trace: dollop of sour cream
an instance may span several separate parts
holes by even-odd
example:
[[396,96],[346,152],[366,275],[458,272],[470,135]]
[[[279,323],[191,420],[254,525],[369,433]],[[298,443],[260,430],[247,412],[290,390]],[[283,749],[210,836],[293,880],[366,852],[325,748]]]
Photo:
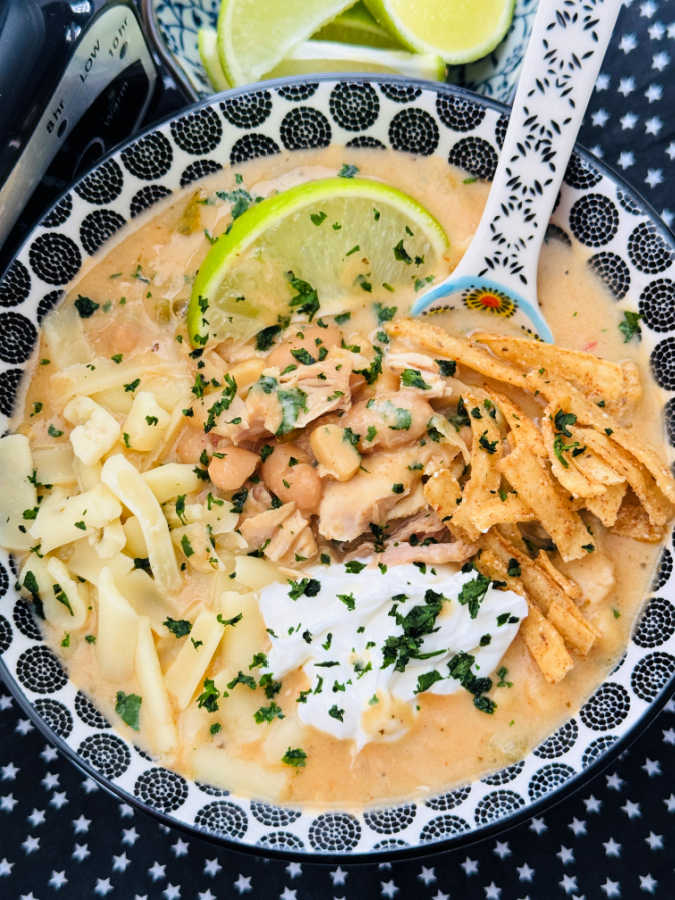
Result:
[[[464,572],[446,565],[423,570],[412,564],[395,566],[384,573],[374,566],[356,562],[309,568],[301,581],[271,584],[262,590],[258,601],[271,641],[267,670],[278,680],[301,666],[309,683],[298,708],[300,720],[340,739],[354,739],[357,750],[376,736],[364,728],[364,712],[388,697],[416,708],[419,693],[450,694],[465,688],[449,671],[448,663],[461,652],[473,656],[470,673],[481,678],[491,675],[516,635],[521,621],[527,614],[527,603],[521,595],[487,586],[475,570]],[[407,659],[405,635],[413,637],[413,656]],[[474,602],[466,601],[478,594]]]

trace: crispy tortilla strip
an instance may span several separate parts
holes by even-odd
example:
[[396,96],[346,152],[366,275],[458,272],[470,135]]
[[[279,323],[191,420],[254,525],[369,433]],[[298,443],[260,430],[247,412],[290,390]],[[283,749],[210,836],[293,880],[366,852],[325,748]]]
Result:
[[[551,419],[551,408],[547,408],[541,420],[541,432],[553,474],[565,490],[575,497],[595,497],[601,495],[605,489],[604,484],[590,481],[572,462],[579,457],[574,457],[572,451],[573,440],[563,436],[559,445],[559,457],[556,453],[556,437]],[[571,450],[564,450],[567,446]],[[582,449],[579,447],[574,450]]]
[[583,655],[587,655],[597,636],[595,629],[585,619],[574,602],[561,585],[560,580],[563,576],[552,577],[550,573],[550,561],[541,562],[545,554],[541,551],[535,560],[509,541],[495,530],[481,538],[481,546],[493,552],[508,567],[510,560],[515,559],[520,567],[522,583],[529,598],[542,612],[561,634],[569,646]]
[[461,488],[457,480],[448,469],[436,471],[423,487],[424,497],[429,505],[433,508],[442,521],[449,521],[457,510],[462,494]]
[[612,442],[608,436],[598,433],[593,428],[570,427],[574,439],[588,446],[628,482],[645,509],[651,523],[657,527],[665,524],[672,516],[672,507],[663,495],[649,472],[634,460],[631,455]]
[[533,370],[527,378],[529,390],[538,390],[556,410],[559,409],[576,414],[579,425],[590,425],[601,434],[607,434],[606,429],[610,430],[611,441],[632,456],[647,469],[656,482],[660,491],[675,505],[675,482],[668,468],[654,448],[640,439],[634,430],[621,427],[599,407],[569,383],[551,376],[541,375]]
[[621,476],[587,447],[586,451],[576,456],[568,455],[569,463],[576,468],[592,482],[596,482],[609,487],[616,487],[625,483],[625,479]]
[[657,525],[651,522],[645,510],[633,492],[629,492],[624,499],[614,523],[609,529],[612,533],[632,538],[645,543],[659,543],[663,538],[666,527]]
[[407,339],[421,345],[436,355],[451,359],[490,378],[528,390],[527,378],[514,367],[497,359],[489,353],[467,339],[450,334],[440,327],[429,324],[418,319],[397,319],[385,326],[390,335]]
[[531,605],[526,619],[522,622],[520,631],[528,649],[541,671],[545,679],[550,683],[555,684],[561,681],[574,664],[572,657],[566,648],[562,637],[555,627],[535,606]]
[[615,524],[627,489],[625,481],[618,484],[609,485],[601,496],[588,498],[584,501],[585,508],[596,516],[607,529]]
[[389,324],[388,329],[390,334],[417,342],[433,352],[447,356],[486,376],[522,389],[533,394],[538,391],[552,406],[575,414],[580,424],[589,424],[602,433],[607,428],[613,428],[612,441],[630,453],[649,470],[664,495],[675,505],[675,480],[655,449],[640,440],[630,429],[622,428],[593,401],[568,382],[548,372],[541,373],[534,369],[524,375],[513,366],[494,357],[471,341],[448,334],[441,328],[413,319],[400,319]]
[[539,432],[534,423],[525,412],[507,397],[497,392],[492,392],[490,396],[492,401],[503,415],[510,429],[509,440],[515,446],[523,446],[536,456],[546,458],[546,452]]
[[490,528],[490,522],[484,520],[484,508],[497,494],[502,480],[498,465],[503,453],[502,433],[494,420],[482,406],[480,399],[474,395],[469,394],[464,397],[467,410],[475,410],[479,417],[469,414],[472,433],[471,460],[471,472],[462,494],[462,502],[457,508],[453,517],[453,525],[462,530],[470,540],[475,540]]
[[517,492],[520,497],[534,512],[537,518],[555,543],[564,559],[576,559],[585,556],[584,545],[589,543],[589,536],[585,525],[578,513],[574,511],[562,488],[555,482],[543,460],[531,454],[526,446],[520,445],[500,461],[499,468]]
[[560,634],[528,597],[519,579],[512,578],[508,575],[506,563],[497,555],[490,550],[483,549],[475,560],[475,565],[483,574],[492,579],[504,581],[508,589],[525,596],[528,601],[528,615],[521,623],[520,632],[530,653],[547,681],[553,684],[561,681],[573,666],[574,662]]
[[[550,557],[546,552],[540,551],[537,556],[536,561],[569,597],[575,600],[581,599],[582,593],[581,589],[575,580],[567,576],[554,565]],[[580,562],[570,562],[570,566],[576,565],[580,567],[586,560]],[[589,555],[594,557],[600,554],[594,553]],[[590,557],[587,553],[586,558]]]
[[483,500],[479,516],[473,520],[480,525],[480,529],[483,533],[493,526],[512,523],[536,521],[536,514],[514,493],[508,493],[504,501],[502,501],[499,493]]
[[569,349],[524,338],[480,332],[472,334],[472,340],[487,346],[498,357],[525,369],[544,368],[546,372],[570,381],[594,401],[604,400],[613,412],[621,412],[632,407],[641,397],[641,388],[638,369],[633,362],[616,363],[599,358],[589,353]]

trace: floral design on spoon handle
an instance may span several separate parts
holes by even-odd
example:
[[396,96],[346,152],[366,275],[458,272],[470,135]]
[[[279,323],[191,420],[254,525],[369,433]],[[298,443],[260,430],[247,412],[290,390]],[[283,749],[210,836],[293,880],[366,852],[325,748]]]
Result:
[[[541,0],[515,98],[508,128],[484,216],[471,248],[459,264],[463,274],[471,273],[494,280],[517,293],[535,293],[537,262],[544,233],[620,7],[620,0]],[[531,53],[539,45],[541,53]]]

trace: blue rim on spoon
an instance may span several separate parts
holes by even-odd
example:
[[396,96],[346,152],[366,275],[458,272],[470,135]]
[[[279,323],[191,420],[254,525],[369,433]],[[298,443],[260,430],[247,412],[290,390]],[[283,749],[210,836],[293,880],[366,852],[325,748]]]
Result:
[[[430,854],[462,845],[468,845],[512,826],[558,801],[565,795],[579,788],[624,749],[654,717],[667,700],[675,677],[665,681],[654,697],[649,696],[647,705],[610,749],[598,751],[603,754],[542,797],[525,802],[523,806],[498,820],[485,823],[465,832],[444,837],[436,842],[404,847],[373,849],[357,853],[315,852],[305,847],[298,849],[241,843],[233,838],[202,830],[198,825],[182,821],[147,803],[141,798],[100,773],[45,722],[9,671],[4,658],[0,660],[0,671],[10,691],[41,732],[81,769],[101,784],[108,792],[150,813],[166,824],[189,832],[235,850],[279,857],[303,857],[316,862],[334,862],[338,860],[369,862]],[[396,77],[354,76],[343,78],[327,75],[313,78],[311,84],[384,85],[407,94],[425,91],[447,99],[456,99],[495,110],[503,114],[506,110],[502,105],[459,89]],[[171,121],[182,120],[208,108],[218,109],[218,105],[246,95],[285,89],[303,94],[308,85],[307,78],[290,78],[229,91],[168,117],[136,137],[125,142],[105,157],[92,171],[111,163],[122,148],[129,149]],[[648,226],[656,231],[671,252],[675,252],[675,241],[648,204],[641,200],[635,191],[603,164],[584,151],[579,151],[579,156],[593,169],[608,176],[614,186],[619,188],[624,209],[632,208],[634,214],[644,211],[651,220]],[[70,198],[70,192],[66,192],[52,208],[48,216],[57,221]],[[28,258],[27,248],[36,238],[33,231],[11,264],[21,257]],[[81,190],[86,174],[76,184]],[[614,735],[600,735],[609,741]]]

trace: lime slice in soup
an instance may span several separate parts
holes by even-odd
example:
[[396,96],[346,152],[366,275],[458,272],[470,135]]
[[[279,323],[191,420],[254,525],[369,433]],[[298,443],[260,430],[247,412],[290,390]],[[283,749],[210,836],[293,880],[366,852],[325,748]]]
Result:
[[[202,264],[194,283],[187,316],[188,331],[194,347],[229,339],[243,341],[292,313],[304,313],[310,318],[343,312],[370,296],[374,298],[440,273],[448,238],[438,221],[412,197],[384,183],[352,177],[335,177],[303,183],[259,202],[233,221],[230,229],[216,240]],[[343,166],[343,176],[351,174],[350,166]]]
[[452,0],[442,3],[437,0],[417,0],[413,3],[408,0],[365,0],[366,5],[379,24],[392,34],[402,45],[418,52],[439,54],[448,64],[463,64],[482,58],[494,49],[504,37],[513,19],[515,0]]

